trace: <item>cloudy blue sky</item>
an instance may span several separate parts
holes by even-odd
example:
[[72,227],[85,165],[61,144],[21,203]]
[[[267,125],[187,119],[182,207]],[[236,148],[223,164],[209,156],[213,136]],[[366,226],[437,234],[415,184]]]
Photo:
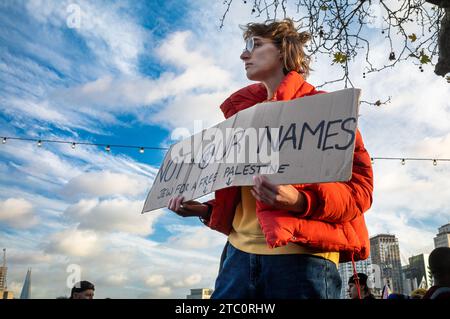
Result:
[[[0,6],[0,135],[99,143],[166,147],[173,142],[170,136],[180,128],[194,129],[194,121],[201,120],[206,128],[223,120],[218,105],[233,91],[248,84],[239,56],[243,47],[239,25],[262,18],[252,18],[250,5],[240,1],[234,2],[223,29],[218,29],[225,7],[221,1],[51,1],[1,1]],[[141,215],[143,203],[164,155],[163,151],[147,151],[141,155],[137,150],[113,149],[110,154],[98,147],[45,144],[40,148],[33,143],[10,140],[0,147],[0,246],[8,249],[8,287],[19,296],[27,268],[32,267],[32,293],[34,298],[53,298],[70,293],[66,283],[73,265],[80,266],[82,279],[94,281],[98,298],[184,298],[191,288],[213,286],[225,237],[206,228],[197,219],[182,219],[164,209]],[[371,156],[450,158],[450,84],[433,74],[431,65],[422,73],[412,63],[404,63],[394,69],[361,78],[365,63],[356,59],[351,69],[355,86],[363,89],[363,99],[373,101],[391,96],[392,102],[384,107],[361,105],[359,125]],[[393,232],[399,239],[403,264],[413,254],[431,251],[436,228],[450,221],[450,163],[408,162],[403,166],[397,161],[377,161],[374,166],[375,180],[374,205],[366,214],[370,235]],[[318,56],[314,63],[310,82],[317,85],[337,76],[340,68],[331,67],[329,57]],[[375,27],[370,30],[373,60],[385,63],[389,50]],[[74,25],[73,14],[78,8],[81,13],[80,23]],[[343,88],[342,82],[324,87],[330,91]]]

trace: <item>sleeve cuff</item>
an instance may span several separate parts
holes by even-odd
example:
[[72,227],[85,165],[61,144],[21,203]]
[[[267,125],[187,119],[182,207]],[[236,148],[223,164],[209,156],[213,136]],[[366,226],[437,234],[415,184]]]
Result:
[[303,217],[307,217],[312,215],[316,210],[318,206],[318,201],[317,197],[314,192],[307,190],[300,190],[299,192],[303,194],[304,195],[305,203],[305,211],[301,214]]
[[209,202],[202,203],[208,206],[208,210],[207,215],[205,218],[199,217],[200,221],[207,226],[208,226],[212,212],[213,208],[213,205]]

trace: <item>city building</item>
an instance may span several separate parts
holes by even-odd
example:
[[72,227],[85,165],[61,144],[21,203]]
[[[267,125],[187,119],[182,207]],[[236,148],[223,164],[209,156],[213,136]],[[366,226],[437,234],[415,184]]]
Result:
[[[342,285],[340,297],[342,299],[348,299],[349,297],[347,292],[348,284],[349,279],[353,276],[353,269],[352,262],[348,262],[346,263],[340,263],[338,269],[342,281]],[[368,282],[370,279],[371,283],[367,285],[371,288],[375,287],[377,282],[376,278],[376,274],[372,266],[371,258],[369,255],[369,258],[365,260],[355,262],[356,272],[361,273],[368,275]],[[380,288],[382,287],[377,287]]]
[[450,223],[447,224],[440,227],[439,227],[437,236],[434,238],[434,242],[435,248],[442,247],[450,247]]
[[187,295],[187,299],[210,299],[213,292],[213,289],[205,288],[201,288],[197,289],[191,289],[191,294],[189,295]]
[[7,286],[6,278],[7,274],[6,259],[6,249],[3,249],[3,261],[1,266],[0,267],[0,296],[2,296],[4,291],[6,290]]
[[7,288],[7,276],[6,255],[6,250],[4,247],[3,252],[3,259],[2,266],[0,266],[0,299],[13,299],[14,295],[12,291],[8,291]]
[[21,292],[20,299],[31,299],[31,267],[27,272],[22,290]]
[[416,278],[412,279],[412,274],[411,274],[409,265],[404,265],[406,266],[402,266],[402,272],[403,290],[404,294],[409,295],[414,290],[418,288],[417,280],[415,279]]
[[409,257],[409,265],[404,267],[404,271],[403,275],[404,281],[404,293],[407,294],[419,287],[427,289],[433,285],[433,281],[431,273],[429,269],[428,262],[429,254],[420,254],[420,255]]
[[[370,253],[373,265],[379,269],[382,287],[386,284],[389,286],[391,291],[395,293],[403,293],[402,268],[401,269],[400,251],[398,241],[394,234],[380,234],[370,238]],[[377,296],[381,292],[376,288],[374,292]]]

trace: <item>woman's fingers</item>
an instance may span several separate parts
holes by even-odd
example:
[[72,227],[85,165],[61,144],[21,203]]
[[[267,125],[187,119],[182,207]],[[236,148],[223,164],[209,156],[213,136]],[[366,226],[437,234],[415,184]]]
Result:
[[170,198],[168,204],[168,209],[173,210],[171,211],[178,212],[179,211],[182,205],[184,198],[183,196],[178,196],[176,197]]
[[266,204],[270,204],[274,202],[273,201],[270,196],[266,194],[255,188],[254,188],[250,190],[252,194],[257,200],[262,202]]
[[179,211],[182,206],[182,205],[184,198],[183,196],[178,196],[180,197],[176,197],[175,200],[175,208],[177,212]]
[[277,195],[278,191],[278,186],[269,182],[267,179],[262,176],[255,176],[254,179],[256,188],[260,194],[263,193],[267,195],[268,196],[273,197]]
[[275,192],[270,188],[266,187],[266,186],[261,179],[261,177],[257,177],[253,180],[255,180],[255,184],[254,189],[259,196],[260,197],[266,200],[264,201],[268,203],[269,203],[273,202],[276,197],[277,193]]
[[172,202],[173,204],[173,198],[170,198],[167,206],[169,210],[173,210],[171,211],[175,210],[173,208]]
[[172,198],[168,202],[168,209],[173,211],[180,216],[184,217],[199,216],[204,216],[208,209],[206,205],[196,201],[191,200],[184,202],[184,196],[177,196]]
[[262,187],[276,194],[278,191],[278,185],[272,183],[268,181],[268,179],[262,176],[260,176],[260,181],[261,187]]

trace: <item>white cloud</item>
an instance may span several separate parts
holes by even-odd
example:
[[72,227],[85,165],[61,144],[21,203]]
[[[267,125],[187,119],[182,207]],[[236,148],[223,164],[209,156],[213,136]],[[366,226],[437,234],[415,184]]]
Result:
[[174,283],[174,287],[184,287],[191,288],[197,285],[201,282],[202,278],[203,277],[199,274],[192,274],[185,278],[181,281],[178,281]]
[[[36,233],[32,234],[34,241],[27,241],[27,245],[32,249],[47,240],[44,253],[39,250],[39,254],[45,254],[51,261],[34,260],[22,261],[12,258],[8,261],[10,281],[22,282],[27,267],[32,267],[34,276],[33,285],[33,298],[54,298],[61,295],[67,295],[70,289],[64,286],[68,275],[67,266],[71,264],[80,265],[82,278],[93,282],[96,286],[101,288],[96,291],[96,298],[110,297],[115,298],[185,298],[192,286],[212,288],[217,272],[221,247],[202,249],[190,249],[177,247],[177,243],[159,243],[127,233],[107,232],[98,233],[69,229],[48,235],[46,239],[40,239]],[[62,285],[48,285],[49,276],[56,282],[63,283]],[[5,243],[9,247],[10,240],[4,240],[4,235],[0,232],[0,241]],[[18,250],[8,250],[12,257],[17,255]],[[25,251],[29,248],[23,247],[19,251]],[[222,236],[222,245],[226,237]]]
[[163,275],[159,274],[154,274],[156,275],[151,275],[147,278],[145,280],[145,284],[150,287],[156,287],[161,286],[165,283],[165,279]]
[[[57,146],[45,143],[40,147],[33,143],[20,142],[10,140],[7,144],[1,145],[3,157],[7,159],[0,168],[0,172],[3,172],[2,181],[13,185],[20,185],[26,189],[32,188],[43,197],[45,193],[70,195],[78,192],[78,197],[84,194],[90,194],[96,196],[110,195],[123,196],[140,196],[145,194],[157,173],[157,169],[149,165],[137,161],[122,154],[114,154],[114,149],[106,155],[96,147],[79,145],[74,150],[67,144]],[[10,185],[5,192],[13,194],[30,193],[22,191],[14,192]],[[54,140],[65,140],[67,137],[55,136]]]
[[185,277],[184,283],[188,286],[192,286],[197,284],[202,280],[202,276],[199,274],[194,274],[190,276],[186,278]]
[[145,39],[150,40],[151,35],[135,22],[127,12],[127,8],[120,4],[103,4],[80,0],[75,3],[71,1],[61,1],[57,2],[46,0],[36,0],[27,2],[26,6],[28,13],[38,21],[42,23],[47,23],[58,27],[69,28],[67,22],[74,11],[70,10],[69,5],[76,5],[80,10],[80,26],[71,29],[84,38],[86,44],[98,57],[101,63],[113,66],[122,72],[127,74],[131,74],[136,72],[137,59],[144,48],[144,43]]
[[[26,114],[30,117],[38,120],[42,120],[50,122],[61,123],[66,123],[70,124],[68,118],[55,109],[50,108],[47,101],[44,101],[40,103],[36,103],[36,102],[18,99],[9,99],[8,104],[16,111],[22,112]],[[12,111],[4,110],[8,113]]]
[[[158,57],[163,61],[172,65],[180,67],[180,73],[176,74],[169,72],[162,73],[158,79],[152,79],[141,76],[128,76],[114,77],[107,75],[90,82],[74,87],[58,90],[52,93],[51,98],[52,103],[60,106],[64,105],[67,109],[87,110],[93,107],[98,110],[106,108],[115,112],[131,111],[142,106],[148,106],[172,97],[184,99],[186,94],[194,90],[206,90],[210,95],[206,105],[198,104],[194,107],[206,109],[210,108],[217,109],[224,96],[223,90],[230,90],[230,73],[217,62],[209,58],[206,52],[201,52],[198,47],[188,49],[188,40],[195,37],[189,32],[178,32],[169,36],[158,50]],[[188,102],[185,106],[184,111],[191,109]],[[197,111],[193,107],[191,111]],[[206,102],[200,100],[196,102]]]
[[46,252],[51,254],[53,253],[77,257],[86,257],[95,255],[101,248],[99,245],[99,239],[97,235],[94,231],[88,230],[83,230],[69,229],[54,234],[51,236],[49,241],[46,245]]
[[172,246],[188,249],[205,249],[214,247],[223,246],[223,242],[224,236],[220,233],[213,231],[206,227],[200,226],[196,226],[170,225],[167,227],[169,231],[176,233],[176,235],[169,237],[168,241]]
[[224,120],[223,115],[219,108],[220,103],[230,94],[223,92],[216,92],[218,93],[193,94],[177,97],[163,109],[151,116],[150,120],[153,122],[171,129],[176,128],[187,128],[192,133],[194,130],[194,121],[202,121],[203,128],[208,128]]
[[11,227],[20,228],[28,228],[35,225],[38,221],[37,217],[32,213],[33,205],[28,201],[22,198],[9,198],[3,201],[0,201],[0,222],[5,223]]
[[72,176],[77,175],[78,167],[74,165],[59,154],[50,150],[46,149],[46,145],[39,147],[35,144],[19,142],[20,144],[11,141],[10,143],[2,146],[3,155],[8,157],[12,160],[9,164],[15,168],[21,177],[18,181],[24,180],[25,178],[29,179],[33,178],[33,182],[49,189],[54,190],[56,184],[59,186],[67,182]]
[[[111,148],[111,152],[108,154],[96,147],[80,145],[76,145],[76,151],[72,150],[70,146],[64,145],[59,148],[57,152],[73,160],[78,163],[77,167],[81,167],[81,170],[74,170],[70,177],[73,178],[79,175],[83,172],[82,169],[109,171],[119,174],[134,176],[142,176],[148,178],[148,183],[152,182],[158,171],[158,169],[150,165],[138,161],[119,152],[113,147]],[[79,163],[87,164],[84,166]]]
[[366,216],[369,232],[371,236],[382,233],[387,233],[394,234],[398,239],[400,250],[401,261],[403,265],[408,264],[408,259],[409,257],[423,253],[430,253],[434,246],[432,238],[435,236],[435,233],[425,229],[422,227],[416,227],[409,225],[410,217],[405,213],[399,213],[394,210],[373,210]]
[[403,167],[399,161],[384,164],[376,163],[374,169],[375,177],[380,176],[375,183],[375,190],[374,197],[378,208],[383,209],[410,210],[410,216],[417,218],[429,218],[436,214],[438,211],[444,214],[448,213],[447,207],[450,196],[450,189],[441,186],[448,183],[446,176],[450,170],[444,164],[434,167],[431,162],[418,162],[407,161]]
[[124,273],[120,273],[116,274],[113,274],[107,277],[106,281],[111,285],[116,286],[123,286],[126,282],[128,278]]
[[155,297],[160,298],[169,297],[171,295],[172,291],[171,287],[166,286],[164,287],[158,287],[155,292]]
[[119,173],[115,173],[110,171],[96,171],[92,172],[87,172],[73,178],[64,186],[63,193],[70,196],[85,195],[98,196],[115,195],[119,194],[122,195],[131,195],[133,196],[141,194],[147,191],[147,181],[142,176],[136,175],[127,175]]
[[31,264],[48,264],[54,262],[55,260],[52,255],[47,254],[43,251],[39,251],[38,253],[34,250],[28,250],[30,251],[22,250],[15,249],[13,250],[7,250],[7,257],[8,263],[18,264],[27,266]]
[[[183,32],[177,32],[170,35],[157,50],[159,58],[170,65],[177,67],[185,71],[177,78],[176,85],[180,89],[197,88],[222,88],[229,84],[230,80],[230,73],[224,69],[219,61],[213,59],[211,55],[211,48],[205,47],[199,39],[188,30]],[[195,42],[195,45],[190,44]]]
[[68,207],[65,214],[74,221],[79,223],[79,229],[89,229],[108,232],[120,231],[140,235],[150,235],[153,231],[153,225],[162,212],[154,212],[146,214],[141,214],[143,203],[142,201],[132,201],[122,198],[114,198],[101,201],[94,199],[89,200],[85,199],[81,200],[77,203]]
[[2,61],[0,61],[0,70],[5,77],[8,78],[8,84],[15,87],[20,88],[20,90],[16,92],[22,95],[31,96],[39,95],[40,96],[54,85],[59,79],[58,75],[44,66],[29,58],[23,56],[19,57],[6,51],[2,51]]
[[428,154],[432,157],[439,158],[450,158],[450,133],[445,134],[445,135],[429,137],[425,137],[421,140],[416,143],[412,148],[411,152],[417,154]]
[[[134,112],[138,120],[147,121],[149,116],[143,116],[136,109],[148,106],[153,107],[156,103],[175,101],[168,110],[158,113],[155,118],[150,117],[150,121],[171,127],[190,124],[189,120],[182,122],[179,115],[180,108],[187,114],[192,114],[201,108],[206,116],[213,115],[214,122],[222,118],[218,106],[231,91],[239,86],[231,82],[231,74],[219,59],[214,59],[214,51],[199,36],[189,31],[176,32],[168,36],[156,50],[155,56],[170,67],[177,66],[177,73],[165,71],[156,79],[151,79],[132,70],[142,49],[143,31],[132,22],[124,22],[124,17],[115,12],[121,10],[119,5],[106,8],[83,1],[78,3],[84,13],[83,20],[93,27],[82,27],[74,30],[84,37],[86,42],[101,58],[98,64],[116,61],[116,65],[122,72],[118,73],[105,71],[94,73],[100,76],[89,76],[97,79],[80,84],[50,88],[46,82],[40,86],[39,98],[10,97],[6,98],[11,107],[4,111],[15,116],[26,116],[30,119],[55,123],[59,127],[65,130],[73,128],[86,130],[95,133],[102,133],[102,125],[112,124],[125,125],[116,120],[117,115]],[[45,1],[30,1],[27,5],[28,12],[40,22],[65,27],[65,20],[68,14],[65,10],[70,3],[66,2],[57,4]],[[26,83],[35,81],[31,77],[25,84],[35,93],[37,88]],[[161,115],[167,115],[169,120],[161,120]],[[121,32],[116,32],[118,27],[121,26]],[[123,41],[122,35],[128,41]],[[192,91],[198,92],[192,96]],[[11,76],[10,81],[16,80]],[[170,118],[175,119],[172,124]]]

